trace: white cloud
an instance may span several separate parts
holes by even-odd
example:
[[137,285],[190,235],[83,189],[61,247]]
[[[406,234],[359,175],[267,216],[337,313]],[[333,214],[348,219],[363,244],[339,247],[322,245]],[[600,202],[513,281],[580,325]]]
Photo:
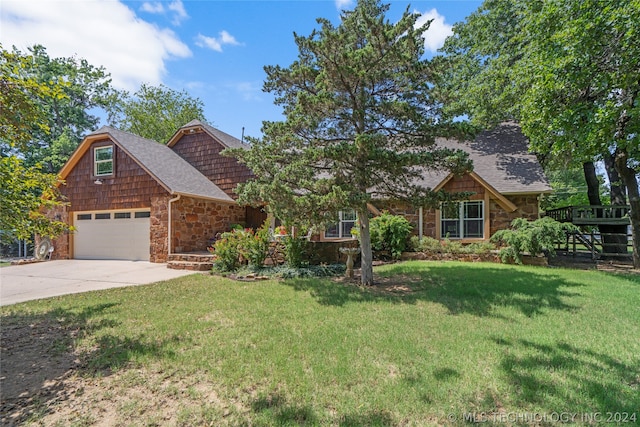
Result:
[[0,12],[0,41],[5,49],[9,49],[13,44],[22,51],[35,44],[44,44],[50,57],[68,57],[75,56],[86,59],[93,66],[104,66],[111,75],[115,87],[135,91],[143,81],[155,85],[161,83],[166,70],[165,63],[169,59],[190,57],[192,52],[170,29],[160,28],[141,19],[130,9],[120,2],[95,0],[89,1],[23,1],[3,0]]
[[219,37],[211,37],[200,34],[195,38],[195,42],[197,46],[210,49],[219,52],[223,52],[222,45],[242,45],[234,37],[226,31],[224,30],[219,33]]
[[427,50],[435,53],[439,48],[443,46],[446,38],[452,34],[452,25],[446,24],[445,21],[445,17],[439,14],[436,9],[431,9],[431,10],[423,13],[416,23],[416,27],[420,27],[430,20],[433,20],[430,25],[429,29],[424,33],[425,43],[425,47]]
[[187,13],[181,0],[177,0],[172,2],[168,5],[168,10],[175,12],[174,18],[172,22],[175,25],[180,25],[180,23],[189,17]]
[[165,10],[162,4],[163,3],[157,2],[152,3],[150,2],[144,2],[140,8],[141,11],[154,14],[161,14],[165,12]]
[[239,82],[232,85],[231,87],[240,94],[243,100],[248,101],[261,101],[262,87],[261,83],[253,82]]
[[335,0],[336,8],[341,11],[342,10],[348,10],[353,4],[353,0]]
[[189,17],[184,7],[182,0],[175,0],[167,5],[167,10],[162,3],[157,1],[153,2],[144,2],[140,7],[140,11],[141,11],[153,14],[164,14],[168,11],[173,12],[172,24],[176,26],[180,25],[181,23]]

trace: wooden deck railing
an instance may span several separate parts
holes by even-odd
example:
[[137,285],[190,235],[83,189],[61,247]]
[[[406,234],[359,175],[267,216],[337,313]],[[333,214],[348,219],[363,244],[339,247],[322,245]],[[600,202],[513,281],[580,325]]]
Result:
[[621,205],[615,206],[607,206],[588,205],[584,206],[570,206],[546,211],[546,216],[550,217],[560,222],[570,222],[577,225],[619,224],[630,224],[629,214],[630,206],[625,206]]

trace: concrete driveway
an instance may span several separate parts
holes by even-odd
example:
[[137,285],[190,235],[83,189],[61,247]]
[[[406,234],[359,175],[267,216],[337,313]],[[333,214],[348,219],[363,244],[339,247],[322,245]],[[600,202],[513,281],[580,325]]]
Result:
[[142,261],[97,260],[59,260],[12,266],[0,268],[0,305],[8,305],[26,301],[68,294],[119,287],[147,284],[170,279],[195,273],[191,271],[167,269],[166,264],[159,264]]

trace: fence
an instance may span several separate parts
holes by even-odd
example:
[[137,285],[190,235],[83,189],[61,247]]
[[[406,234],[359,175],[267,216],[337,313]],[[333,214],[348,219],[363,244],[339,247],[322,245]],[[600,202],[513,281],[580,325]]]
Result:
[[632,237],[630,233],[600,233],[592,231],[588,233],[581,232],[567,233],[566,238],[566,242],[559,242],[557,249],[562,250],[561,245],[564,243],[564,250],[570,253],[570,248],[574,256],[578,253],[590,252],[592,259],[597,259],[602,256],[623,258],[632,257],[632,252],[633,248],[631,239]]

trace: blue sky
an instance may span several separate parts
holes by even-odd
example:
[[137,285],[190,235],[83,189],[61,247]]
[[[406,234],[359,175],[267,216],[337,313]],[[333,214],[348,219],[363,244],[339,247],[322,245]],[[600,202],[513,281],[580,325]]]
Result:
[[[317,25],[316,18],[324,17],[338,24],[340,10],[353,8],[354,2],[346,0],[235,1],[221,0],[119,1],[113,0],[3,0],[0,6],[0,42],[6,50],[14,45],[23,51],[32,44],[43,44],[51,57],[76,56],[87,59],[92,65],[105,67],[112,75],[114,87],[135,91],[141,83],[164,84],[176,90],[185,90],[204,101],[206,118],[216,127],[239,138],[244,126],[246,135],[259,137],[262,120],[281,120],[281,109],[273,104],[273,95],[262,92],[265,65],[289,66],[298,56],[292,33],[308,36]],[[407,6],[423,15],[423,19],[436,19],[425,38],[428,55],[432,55],[449,33],[453,24],[462,20],[480,6],[481,1],[461,0],[441,0],[437,1],[385,1],[391,5],[388,17],[391,21],[397,20]]]

